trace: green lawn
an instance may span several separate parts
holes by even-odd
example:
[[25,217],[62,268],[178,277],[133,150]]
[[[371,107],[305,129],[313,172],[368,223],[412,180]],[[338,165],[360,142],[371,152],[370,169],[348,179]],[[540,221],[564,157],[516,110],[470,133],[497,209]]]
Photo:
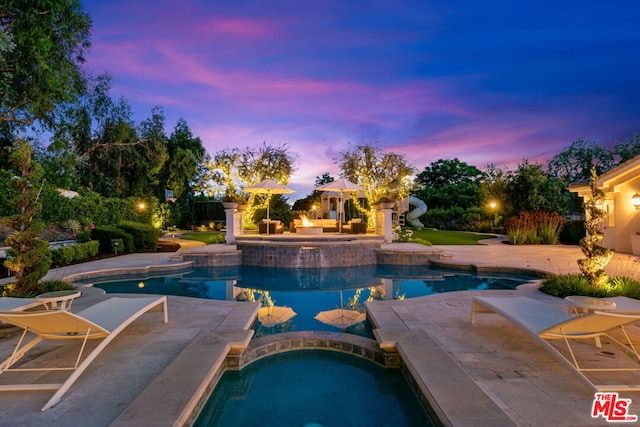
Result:
[[459,231],[437,230],[426,229],[424,230],[413,230],[413,237],[420,238],[428,241],[433,245],[477,245],[479,240],[495,237],[493,235],[479,234]]
[[[480,234],[458,231],[436,230],[427,229],[425,230],[413,230],[413,237],[423,239],[428,241],[433,245],[477,245],[479,240],[485,239],[494,237],[492,235]],[[219,243],[224,242],[224,235],[219,232],[188,232],[181,235],[183,239],[200,241],[206,244]]]
[[202,242],[206,244],[220,243],[224,243],[224,236],[222,233],[213,231],[215,232],[193,232],[183,233],[180,237],[186,240],[193,240]]

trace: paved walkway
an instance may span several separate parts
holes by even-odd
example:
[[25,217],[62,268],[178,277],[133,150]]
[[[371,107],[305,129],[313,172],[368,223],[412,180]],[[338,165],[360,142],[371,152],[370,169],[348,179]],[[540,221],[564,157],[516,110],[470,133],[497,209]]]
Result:
[[[534,341],[497,315],[483,315],[474,326],[469,324],[470,300],[478,291],[448,293],[401,301],[383,301],[370,304],[369,312],[375,323],[385,330],[382,339],[396,343],[407,363],[438,397],[438,410],[445,412],[452,425],[487,426],[505,425],[538,426],[560,425],[564,426],[611,425],[602,419],[590,418],[592,393]],[[202,378],[211,375],[234,345],[240,346],[251,336],[250,325],[256,317],[257,307],[249,304],[169,296],[169,324],[163,324],[155,313],[147,314],[132,324],[106,348],[57,405],[45,412],[38,411],[52,392],[13,392],[3,394],[0,403],[0,425],[23,425],[160,426],[186,423],[184,408],[194,404],[190,399],[202,385]],[[452,263],[525,268],[561,273],[578,271],[576,261],[582,255],[579,248],[567,246],[516,246],[490,244],[479,246],[437,246],[452,256]],[[117,270],[175,265],[170,253],[130,255],[52,270],[49,277],[62,277],[102,269]],[[609,274],[637,274],[637,257],[618,254],[609,267]],[[479,291],[483,294],[525,294],[564,310],[563,301],[542,294],[530,286],[516,291]],[[74,312],[107,297],[98,288],[86,288],[73,307]],[[44,346],[32,363],[67,358],[67,353],[56,343]],[[0,357],[8,355],[17,336],[6,328],[0,341]],[[633,399],[629,412],[640,415],[640,393],[625,393],[623,397]],[[594,358],[610,360],[619,356],[604,354],[590,346]],[[415,250],[412,246],[391,244],[388,249]],[[634,327],[631,332],[635,342],[640,342],[640,331]]]

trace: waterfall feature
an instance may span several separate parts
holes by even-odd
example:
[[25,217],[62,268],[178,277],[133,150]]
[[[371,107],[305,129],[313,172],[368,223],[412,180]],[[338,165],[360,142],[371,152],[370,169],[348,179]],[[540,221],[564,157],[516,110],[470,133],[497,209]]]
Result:
[[298,268],[319,268],[322,266],[321,263],[322,258],[320,248],[317,246],[301,246],[298,259]]

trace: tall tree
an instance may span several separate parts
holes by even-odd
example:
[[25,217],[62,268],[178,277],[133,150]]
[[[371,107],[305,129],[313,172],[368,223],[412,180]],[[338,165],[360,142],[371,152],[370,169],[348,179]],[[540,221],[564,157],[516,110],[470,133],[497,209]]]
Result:
[[64,102],[70,102],[82,91],[84,80],[80,66],[85,60],[84,56],[90,45],[91,18],[83,11],[81,0],[37,0],[4,0],[0,5],[0,27],[2,31],[0,38],[0,83],[2,87],[0,102],[0,124],[13,124],[28,125],[39,119],[49,120],[57,105]]
[[614,155],[618,161],[618,164],[625,162],[639,155],[640,155],[640,133],[635,133],[632,137],[628,138],[625,142],[618,144],[614,145],[613,151]]
[[161,175],[161,182],[162,186],[173,191],[175,196],[179,198],[192,191],[192,187],[191,183],[196,179],[198,172],[198,165],[202,163],[205,159],[206,152],[199,137],[193,137],[192,132],[187,123],[184,119],[179,119],[174,129],[167,142],[167,150],[168,158],[164,165]]
[[508,198],[511,202],[515,211],[535,211],[564,212],[562,196],[562,192],[564,188],[561,181],[554,179],[544,172],[542,166],[538,164],[530,164],[526,159],[521,162],[508,187]]
[[563,180],[567,185],[573,182],[588,180],[590,176],[592,167],[595,167],[598,174],[605,172],[615,165],[613,153],[604,146],[596,142],[579,139],[570,144],[570,146],[555,155],[548,163],[547,169],[550,175]]
[[151,116],[136,127],[131,108],[124,99],[113,100],[110,95],[111,79],[110,75],[103,75],[91,80],[87,92],[76,103],[65,105],[65,114],[66,120],[59,122],[49,149],[53,157],[58,158],[65,162],[61,173],[72,175],[74,167],[77,175],[77,185],[90,188],[103,195],[111,197],[123,197],[148,195],[150,191],[159,185],[159,173],[167,158],[167,139],[164,133],[164,115],[161,108],[157,107],[152,110]]
[[335,160],[341,169],[343,176],[349,180],[362,186],[370,203],[374,203],[388,199],[392,201],[400,200],[408,195],[410,186],[409,177],[414,173],[414,168],[408,162],[404,155],[391,152],[385,152],[373,143],[353,145],[349,142],[349,148],[339,152],[339,156]]
[[[317,207],[321,204],[321,195],[322,193],[314,189],[310,194],[303,198],[296,200],[293,205],[292,210],[297,211],[311,211],[314,205]],[[315,184],[316,187],[322,185],[335,181],[335,180],[329,173],[325,173],[320,177],[316,177]]]
[[51,264],[51,254],[48,243],[38,238],[44,227],[42,223],[35,218],[41,210],[39,200],[40,192],[44,183],[42,170],[39,164],[32,161],[32,155],[33,151],[29,143],[23,140],[19,140],[14,143],[10,156],[17,174],[11,179],[11,186],[16,194],[12,202],[12,206],[18,213],[4,218],[4,223],[15,231],[6,238],[5,242],[11,247],[8,252],[9,257],[5,260],[4,265],[14,273],[16,280],[12,286],[11,292],[17,295],[36,295],[39,291],[38,281],[47,273]]
[[266,179],[271,179],[282,184],[286,185],[290,177],[296,169],[296,162],[299,156],[296,152],[291,152],[288,144],[281,144],[277,146],[268,145],[265,141],[262,146],[256,149],[248,148],[242,151],[238,167],[239,175],[242,180],[249,185],[254,184]]
[[430,208],[447,208],[455,206],[465,209],[481,205],[484,195],[481,186],[484,173],[474,166],[469,165],[456,158],[452,160],[441,159],[432,163],[416,176],[417,196],[426,202]]

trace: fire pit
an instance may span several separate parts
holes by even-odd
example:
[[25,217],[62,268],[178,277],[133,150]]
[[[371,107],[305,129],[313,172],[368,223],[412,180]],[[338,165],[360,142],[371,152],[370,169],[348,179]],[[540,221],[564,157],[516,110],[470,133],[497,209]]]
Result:
[[312,226],[302,226],[296,227],[296,234],[305,235],[319,235],[323,233],[323,228],[324,227],[320,226],[310,225]]
[[323,229],[322,225],[316,225],[311,221],[309,221],[305,216],[301,216],[302,223],[296,226],[296,234],[307,235],[319,235],[323,233]]

